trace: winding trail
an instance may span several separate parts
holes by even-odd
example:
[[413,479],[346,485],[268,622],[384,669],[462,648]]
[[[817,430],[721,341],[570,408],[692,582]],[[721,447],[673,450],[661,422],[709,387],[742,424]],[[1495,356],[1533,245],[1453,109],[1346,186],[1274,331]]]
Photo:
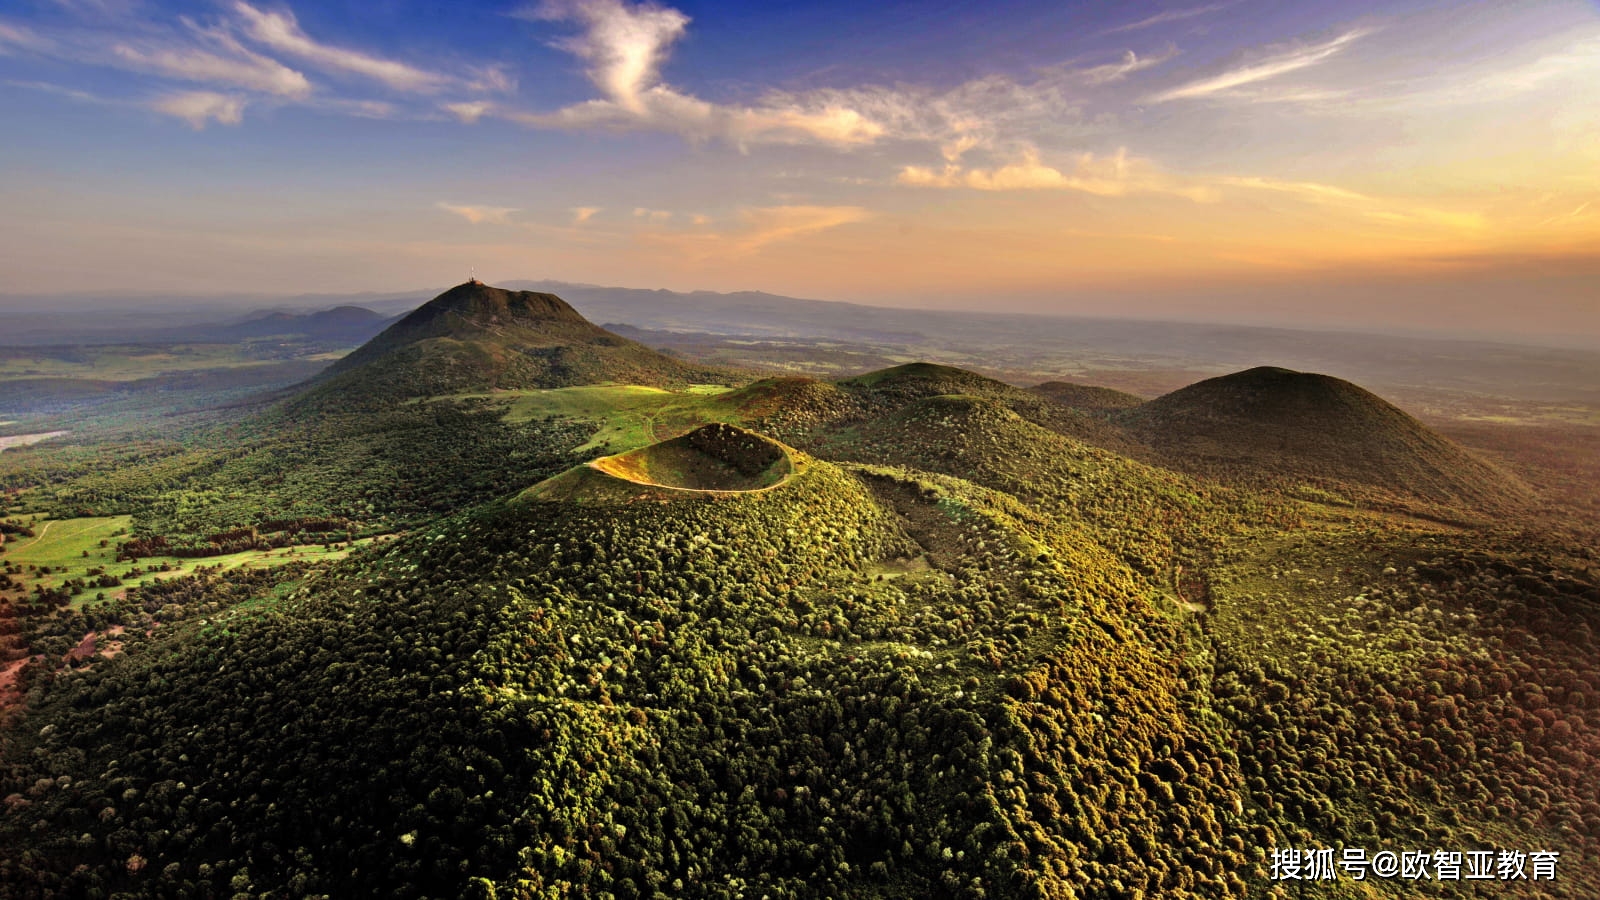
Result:
[[42,540],[52,525],[56,524],[57,520],[48,520],[31,541],[27,544],[17,548],[18,551],[27,549]]

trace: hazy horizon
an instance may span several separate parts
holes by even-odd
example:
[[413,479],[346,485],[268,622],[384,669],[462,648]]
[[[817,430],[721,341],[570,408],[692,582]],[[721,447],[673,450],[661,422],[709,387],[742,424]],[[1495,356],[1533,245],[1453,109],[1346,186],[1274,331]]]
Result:
[[[586,291],[728,297],[751,293],[783,301],[824,304],[909,315],[920,313],[969,315],[981,318],[1038,317],[1048,321],[1124,323],[1135,326],[1234,329],[1250,331],[1363,336],[1443,342],[1478,343],[1600,353],[1600,335],[1561,333],[1510,333],[1504,331],[1416,327],[1380,322],[1296,322],[1220,316],[1184,318],[1178,315],[1141,314],[1139,309],[1099,312],[1048,309],[1020,310],[896,306],[833,298],[797,297],[760,290],[711,291],[704,288],[678,292],[667,288],[567,282],[556,279],[512,278],[493,286],[519,290],[551,290],[560,294],[562,287]],[[49,320],[51,333],[60,332],[62,325],[89,311],[113,315],[84,328],[86,338],[96,329],[124,329],[127,321],[149,320],[152,327],[159,323],[243,321],[263,314],[316,312],[346,306],[366,308],[390,316],[403,314],[456,285],[436,285],[407,290],[340,293],[285,293],[279,294],[150,292],[142,293],[65,292],[56,294],[0,295],[0,325],[23,320]],[[583,298],[566,297],[581,309],[588,305]],[[735,326],[725,333],[746,333]],[[135,335],[134,343],[149,337]]]
[[0,109],[14,127],[0,151],[0,295],[110,293],[295,295],[392,294],[479,277],[491,283],[525,279],[794,296],[879,306],[1308,328],[1596,346],[1600,332],[1600,113],[1586,100],[1600,71],[1600,9],[1591,3],[1275,3],[1258,0],[1179,4],[815,4],[778,10],[709,3],[639,4],[617,0],[386,5],[38,0],[0,15]]

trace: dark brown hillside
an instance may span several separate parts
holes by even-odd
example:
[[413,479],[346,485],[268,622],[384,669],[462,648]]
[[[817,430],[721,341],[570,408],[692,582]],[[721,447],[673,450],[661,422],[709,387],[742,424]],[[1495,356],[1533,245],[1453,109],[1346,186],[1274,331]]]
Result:
[[1526,502],[1527,488],[1504,471],[1474,456],[1383,399],[1354,384],[1329,376],[1271,367],[1262,367],[1202,381],[1123,412],[1116,417],[1165,463],[1181,469],[1246,481],[1277,481],[1311,485],[1355,498],[1412,498],[1447,507],[1482,511],[1508,509]]
[[728,380],[725,371],[681,362],[592,324],[555,294],[505,290],[470,281],[434,298],[328,369],[299,401],[319,407],[328,402],[386,401],[499,389],[551,388],[610,382],[666,387]]

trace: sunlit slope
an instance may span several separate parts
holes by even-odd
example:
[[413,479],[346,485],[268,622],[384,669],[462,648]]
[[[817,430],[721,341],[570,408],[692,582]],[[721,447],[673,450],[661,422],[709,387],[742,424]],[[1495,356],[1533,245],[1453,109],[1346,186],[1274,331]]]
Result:
[[471,281],[451,289],[423,305],[338,362],[316,380],[300,404],[321,405],[426,397],[492,389],[547,388],[607,382],[653,386],[675,386],[726,379],[726,374],[676,360],[590,323],[555,294],[504,290]]
[[1126,411],[1119,417],[1137,437],[1155,450],[1163,462],[1195,472],[1248,481],[1273,481],[1288,486],[1305,481],[1336,493],[1417,498],[1446,508],[1497,509],[1512,507],[1526,500],[1526,489],[1507,474],[1463,450],[1391,404],[1354,384],[1329,376],[1263,367],[1203,381]]

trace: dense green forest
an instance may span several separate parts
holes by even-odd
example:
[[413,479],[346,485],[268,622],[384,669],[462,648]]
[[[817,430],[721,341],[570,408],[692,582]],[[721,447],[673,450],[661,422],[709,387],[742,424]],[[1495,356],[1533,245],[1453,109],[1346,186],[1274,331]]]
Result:
[[[1231,463],[1206,466],[1138,435],[1158,419],[1202,437],[1217,423],[1169,403],[1136,422],[1137,403],[1093,391],[1027,391],[956,369],[915,364],[833,382],[783,377],[716,393],[591,391],[579,399],[553,388],[451,383],[452,398],[381,396],[340,409],[325,381],[304,397],[100,447],[5,454],[0,623],[5,629],[0,737],[0,897],[780,898],[1591,897],[1600,892],[1600,569],[1594,548],[1519,512],[1514,489],[1483,485],[1485,504],[1434,490],[1484,470],[1438,471],[1457,451],[1354,393],[1364,424],[1391,453],[1362,463],[1360,484],[1316,454],[1263,471],[1245,469],[1250,436],[1230,433]],[[1289,849],[1406,853],[1479,850],[1559,853],[1556,879],[1373,878],[1283,881],[1273,853]],[[359,381],[415,347],[393,336],[331,377]],[[549,304],[568,329],[617,348]],[[631,360],[675,372],[630,344]]]

